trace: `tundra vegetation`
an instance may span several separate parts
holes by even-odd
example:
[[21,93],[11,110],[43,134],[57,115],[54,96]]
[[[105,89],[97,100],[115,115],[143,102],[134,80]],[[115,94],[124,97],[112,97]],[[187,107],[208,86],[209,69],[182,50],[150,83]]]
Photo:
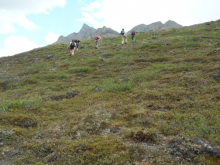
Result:
[[[81,47],[71,58],[67,49],[67,44],[56,44],[36,49],[9,57],[0,57],[0,164],[11,165],[34,164],[38,165],[45,164],[51,165],[60,164],[79,164],[94,165],[123,164],[127,165],[162,164],[171,165],[182,164],[186,165],[201,164],[220,164],[218,153],[220,142],[220,52],[220,20],[212,22],[174,29],[137,33],[136,42],[132,43],[130,37],[127,45],[120,45],[121,37],[104,38],[99,49],[95,49],[93,40],[81,41]],[[215,148],[217,154],[209,154],[197,141],[203,141]]]

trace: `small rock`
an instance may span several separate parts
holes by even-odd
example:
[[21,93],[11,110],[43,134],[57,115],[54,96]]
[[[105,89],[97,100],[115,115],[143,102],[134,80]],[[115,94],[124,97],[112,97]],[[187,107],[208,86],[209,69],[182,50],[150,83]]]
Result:
[[92,90],[98,91],[102,91],[102,88],[100,87],[96,87]]
[[81,46],[78,48],[82,49],[86,47],[85,46]]
[[4,70],[0,71],[0,73],[5,73],[6,71],[7,70]]
[[54,65],[56,65],[56,66],[60,64],[61,63],[55,62],[54,61]]
[[75,96],[79,94],[79,92],[77,91],[68,91],[66,94],[66,98],[73,98]]
[[216,53],[220,53],[220,48],[217,48],[216,51]]
[[115,133],[119,132],[119,129],[115,128],[110,128],[110,131],[111,133]]
[[45,54],[44,57],[45,59],[49,59],[53,58],[53,55],[47,54]]
[[6,141],[7,141],[13,137],[14,131],[12,130],[3,130],[1,131],[0,132],[0,142],[3,143]]
[[203,153],[206,153],[210,155],[211,156],[217,156],[217,158],[220,158],[220,151],[219,153],[218,149],[215,148],[210,145],[209,145],[205,142],[204,141],[199,139],[198,142],[199,143],[202,145],[201,150]]
[[218,80],[220,80],[220,74],[218,73],[214,74],[213,74],[209,76],[211,78],[217,81]]

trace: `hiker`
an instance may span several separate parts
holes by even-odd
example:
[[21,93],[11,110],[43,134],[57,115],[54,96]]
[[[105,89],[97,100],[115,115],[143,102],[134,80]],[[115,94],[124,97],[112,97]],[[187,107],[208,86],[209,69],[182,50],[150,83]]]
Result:
[[76,49],[76,44],[73,39],[72,42],[70,42],[69,46],[66,48],[70,48],[70,56],[73,56],[74,55],[75,47]]
[[136,42],[135,37],[136,33],[133,29],[131,33],[132,42]]
[[122,35],[122,46],[124,44],[124,40],[125,40],[125,44],[127,44],[127,34],[124,30],[124,28],[122,29],[120,34]]
[[78,48],[79,46],[81,41],[79,40],[74,40],[74,41],[76,44],[76,49],[78,52]]
[[101,36],[97,35],[96,35],[95,40],[96,46],[96,50],[99,46],[99,42],[101,42]]

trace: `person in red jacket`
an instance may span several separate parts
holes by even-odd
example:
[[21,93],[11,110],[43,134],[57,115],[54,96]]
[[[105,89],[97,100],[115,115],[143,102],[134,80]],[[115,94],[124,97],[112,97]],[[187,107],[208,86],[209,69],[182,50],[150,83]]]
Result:
[[131,33],[132,42],[136,42],[135,37],[136,33],[133,29]]
[[97,35],[96,35],[95,40],[96,45],[96,49],[98,49],[99,45],[99,42],[101,42],[101,36]]

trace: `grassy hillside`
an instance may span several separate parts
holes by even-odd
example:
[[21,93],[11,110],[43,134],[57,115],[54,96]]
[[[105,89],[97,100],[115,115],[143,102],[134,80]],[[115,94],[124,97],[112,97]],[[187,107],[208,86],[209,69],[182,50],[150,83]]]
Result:
[[38,165],[71,164],[99,165],[118,164],[132,165],[159,164],[171,165],[182,164],[220,164],[219,155],[208,152],[199,142],[203,141],[219,150],[220,140],[220,51],[216,48],[220,48],[220,21],[187,27],[153,32],[138,33],[136,43],[131,43],[129,37],[128,44],[120,45],[122,37],[104,38],[99,50],[94,48],[95,44],[93,40],[82,41],[80,50],[71,58],[67,49],[67,44],[52,45],[9,57],[0,58],[0,164],[9,165],[34,164]]

